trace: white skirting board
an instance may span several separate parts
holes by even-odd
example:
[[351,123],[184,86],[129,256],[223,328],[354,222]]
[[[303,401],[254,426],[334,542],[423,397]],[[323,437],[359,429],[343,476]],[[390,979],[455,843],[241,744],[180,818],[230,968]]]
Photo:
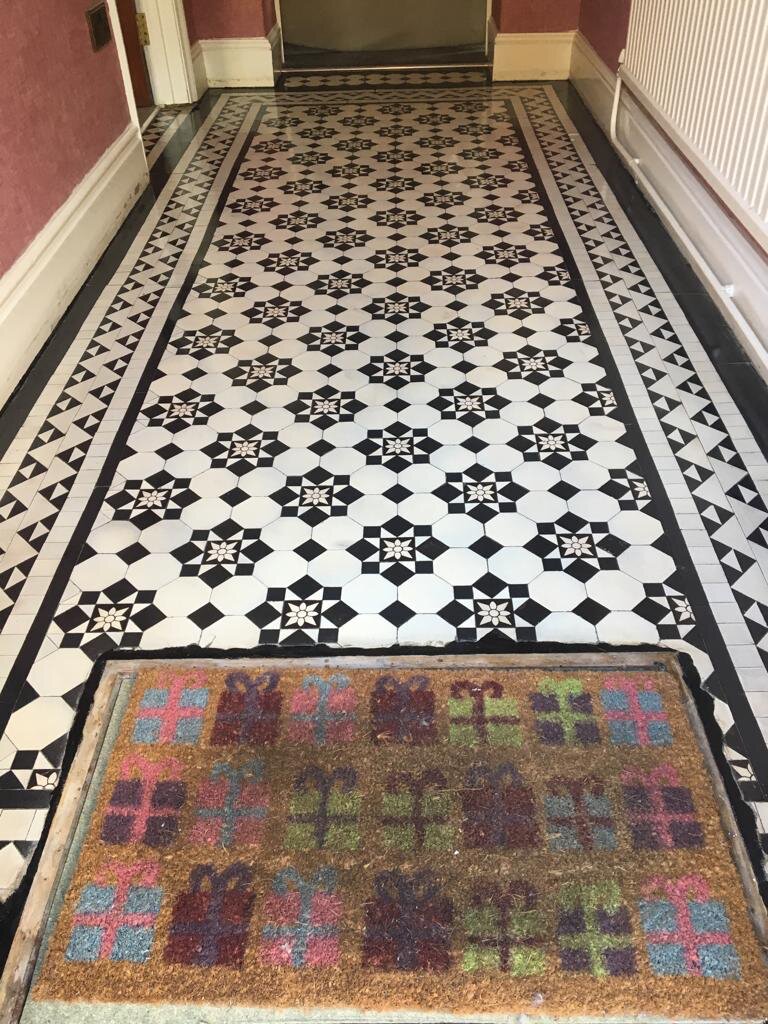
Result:
[[[692,265],[762,375],[768,380],[768,256],[746,238],[731,214],[726,212],[651,117],[624,88],[621,95],[617,126],[617,137],[633,161],[627,167]],[[605,131],[609,132],[616,77],[579,33],[574,42],[571,79],[595,118]]]
[[569,79],[572,51],[575,31],[552,33],[493,33],[493,80],[498,81],[559,80]]
[[203,49],[200,42],[196,41],[191,47],[191,51],[193,71],[196,93],[198,99],[202,97],[208,88],[208,84]]
[[570,72],[570,80],[579,92],[593,116],[608,135],[610,131],[610,121],[616,81],[616,76],[604,62],[581,32],[577,32],[573,44]]
[[280,24],[276,23],[269,32],[267,38],[272,51],[273,72],[277,72],[282,68],[283,62],[283,56],[282,33]]
[[148,181],[147,165],[139,130],[132,122],[107,150],[27,248],[0,280],[0,336],[3,340],[3,358],[0,367],[0,405],[4,404],[12,394],[42,346],[84,283]]
[[201,57],[207,87],[270,87],[274,85],[273,47],[265,36],[240,38],[200,40],[193,50],[193,62],[196,78],[199,83]]

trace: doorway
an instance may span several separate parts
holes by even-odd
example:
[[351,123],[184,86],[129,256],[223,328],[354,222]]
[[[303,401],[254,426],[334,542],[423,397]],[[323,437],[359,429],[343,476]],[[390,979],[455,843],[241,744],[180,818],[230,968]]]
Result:
[[125,50],[132,91],[138,113],[140,126],[144,125],[152,116],[156,107],[152,89],[142,35],[144,30],[140,25],[139,19],[145,17],[137,11],[136,0],[116,0],[116,7]]
[[309,69],[333,67],[392,67],[416,64],[424,66],[482,64],[486,59],[487,0],[389,0],[386,4],[379,0],[280,0],[280,16],[286,67],[290,69]]

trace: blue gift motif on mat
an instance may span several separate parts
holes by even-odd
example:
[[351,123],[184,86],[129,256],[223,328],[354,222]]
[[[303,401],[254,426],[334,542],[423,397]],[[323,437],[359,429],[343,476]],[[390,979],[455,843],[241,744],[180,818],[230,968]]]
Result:
[[65,955],[67,960],[75,962],[89,962],[104,960],[137,963],[144,963],[149,959],[154,939],[156,921],[161,907],[162,891],[156,884],[160,867],[155,863],[124,864],[115,861],[99,875],[96,881],[87,885],[82,889],[75,911],[72,930]]
[[547,822],[547,833],[549,849],[555,852],[567,852],[577,850],[614,850],[617,844],[610,800],[599,780],[592,776],[581,779],[561,777],[550,779],[544,801]]
[[724,904],[711,898],[709,887],[703,876],[693,875],[674,881],[658,878],[652,879],[645,888],[645,898],[639,904],[640,916],[645,934],[651,969],[658,976],[696,976],[722,980],[740,978],[740,959],[731,939],[729,923]]
[[132,737],[134,742],[150,744],[194,744],[200,739],[205,711],[208,703],[208,690],[201,685],[203,677],[200,673],[187,673],[172,677],[170,686],[147,689],[141,699],[137,713]]
[[668,718],[664,710],[661,696],[649,681],[641,681],[625,676],[608,678],[601,694],[601,702],[608,725],[611,742],[618,746],[659,746],[670,745],[673,740]]

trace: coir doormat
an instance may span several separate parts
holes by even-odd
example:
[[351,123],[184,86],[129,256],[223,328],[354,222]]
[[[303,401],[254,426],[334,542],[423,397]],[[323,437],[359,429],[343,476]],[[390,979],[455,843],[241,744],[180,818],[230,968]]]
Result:
[[[23,1007],[23,1024],[117,1024],[121,1022],[386,1021],[762,1021],[768,1010],[768,977],[761,940],[763,921],[739,839],[675,658],[597,654],[561,659],[525,656],[138,663],[108,666],[48,843],[6,977],[8,999]],[[37,964],[25,1001],[27,962]]]

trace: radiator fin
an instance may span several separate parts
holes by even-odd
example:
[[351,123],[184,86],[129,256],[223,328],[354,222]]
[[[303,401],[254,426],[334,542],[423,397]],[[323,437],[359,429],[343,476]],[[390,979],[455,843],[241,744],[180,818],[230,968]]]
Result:
[[659,112],[663,114],[701,161],[755,218],[768,224],[768,0],[633,0],[625,66]]

